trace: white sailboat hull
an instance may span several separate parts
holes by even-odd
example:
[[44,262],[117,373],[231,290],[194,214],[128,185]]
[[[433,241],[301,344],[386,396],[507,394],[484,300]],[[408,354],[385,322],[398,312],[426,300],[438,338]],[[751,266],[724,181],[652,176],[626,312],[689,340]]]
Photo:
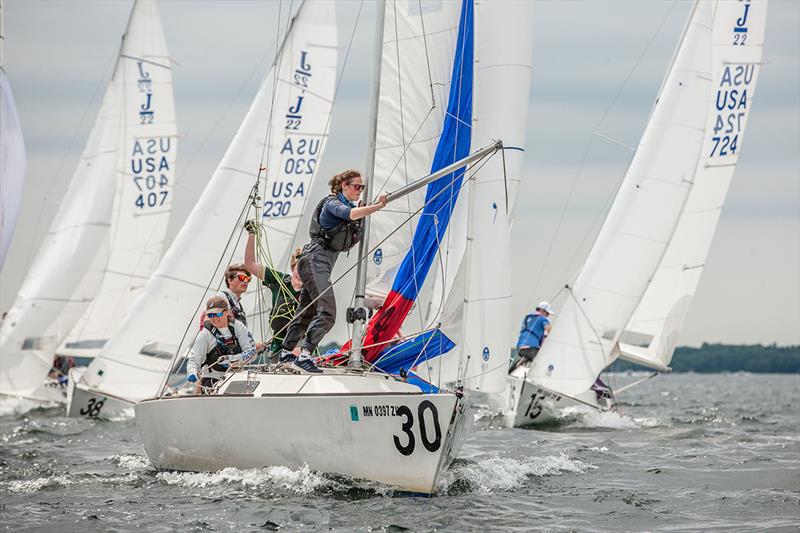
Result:
[[124,416],[133,409],[134,403],[119,397],[91,389],[79,380],[87,368],[70,369],[66,400],[67,406],[67,416],[77,418],[115,418]]
[[[438,473],[458,451],[463,430],[465,403],[451,393],[424,394],[416,387],[379,376],[361,375],[287,375],[262,373],[257,375],[260,384],[254,393],[172,397],[142,401],[135,406],[136,419],[147,456],[154,467],[160,470],[215,471],[226,467],[255,468],[270,466],[309,467],[315,470],[375,481],[410,492],[428,494],[433,493]],[[243,375],[232,378],[243,384]],[[248,390],[242,385],[236,390]]]
[[563,409],[568,407],[587,406],[602,411],[609,411],[614,410],[615,404],[607,398],[598,396],[592,389],[574,397],[570,397],[555,393],[542,388],[527,379],[527,372],[521,375],[509,375],[508,380],[508,386],[506,391],[508,400],[507,407],[502,412],[505,425],[509,427],[526,427],[551,424],[560,419]]

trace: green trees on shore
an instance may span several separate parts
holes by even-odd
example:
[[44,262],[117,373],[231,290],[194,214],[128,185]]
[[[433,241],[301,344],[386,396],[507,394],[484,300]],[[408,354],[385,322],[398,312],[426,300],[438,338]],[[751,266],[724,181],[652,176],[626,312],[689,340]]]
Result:
[[[671,363],[673,372],[688,372],[707,373],[743,371],[757,373],[800,373],[800,346],[780,347],[774,344],[770,345],[736,345],[710,344],[704,343],[700,348],[678,347]],[[610,367],[610,371],[642,370],[642,367],[619,359]]]

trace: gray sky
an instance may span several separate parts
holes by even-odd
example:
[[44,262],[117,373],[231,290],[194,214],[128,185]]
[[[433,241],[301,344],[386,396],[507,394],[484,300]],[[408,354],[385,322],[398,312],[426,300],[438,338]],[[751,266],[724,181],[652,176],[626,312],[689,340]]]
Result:
[[[632,155],[628,149],[592,136],[593,130],[635,147],[691,5],[686,1],[582,1],[538,2],[531,28],[536,40],[524,177],[512,239],[514,247],[514,312],[520,315],[539,299],[548,299],[579,268],[601,223],[604,210]],[[800,344],[800,37],[800,1],[772,0],[769,7],[765,58],[736,173],[681,344],[708,342]],[[9,308],[72,174],[98,108],[131,5],[130,1],[5,1],[5,66],[14,93],[28,151],[28,173],[23,206],[10,254],[0,277],[0,309]],[[209,179],[247,109],[274,50],[279,8],[285,17],[290,2],[162,0],[161,14],[170,53],[176,62],[174,86],[180,136],[174,210],[168,238],[173,237]],[[364,5],[334,111],[330,140],[320,170],[322,178],[342,168],[364,166],[374,8]],[[342,48],[346,49],[360,3],[352,1],[339,4]],[[350,295],[345,286],[337,293],[342,307]],[[567,203],[569,191],[577,178],[576,191]],[[588,145],[588,157],[579,173],[580,164]],[[555,238],[553,249],[545,263],[545,254]],[[565,222],[555,232],[563,210]],[[339,326],[334,336],[345,336]]]

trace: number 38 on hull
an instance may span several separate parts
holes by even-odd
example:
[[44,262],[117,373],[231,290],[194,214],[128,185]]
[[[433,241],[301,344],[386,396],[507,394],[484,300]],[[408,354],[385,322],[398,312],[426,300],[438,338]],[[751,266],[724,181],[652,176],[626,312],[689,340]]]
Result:
[[143,401],[135,406],[136,419],[147,455],[152,465],[159,470],[214,471],[227,467],[254,468],[270,466],[309,467],[314,470],[375,481],[412,493],[432,494],[439,473],[457,453],[469,416],[465,416],[466,403],[454,393],[424,393],[416,386],[378,374],[353,374],[342,371],[327,371],[319,375],[306,375],[240,372],[228,377],[215,394],[199,396],[175,396]]

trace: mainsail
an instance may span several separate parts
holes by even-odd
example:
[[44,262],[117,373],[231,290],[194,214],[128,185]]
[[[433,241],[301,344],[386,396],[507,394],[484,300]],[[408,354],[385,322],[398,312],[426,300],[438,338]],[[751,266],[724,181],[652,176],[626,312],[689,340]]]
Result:
[[26,168],[26,157],[23,136],[10,85],[4,70],[3,41],[3,29],[4,17],[2,11],[2,3],[0,3],[0,268],[3,266],[12,238],[22,198]]
[[741,2],[719,2],[714,13],[712,41],[713,86],[711,95],[714,105],[706,132],[706,148],[702,153],[694,175],[692,189],[672,239],[653,279],[620,340],[621,358],[660,370],[666,370],[670,362],[694,294],[701,277],[717,224],[738,159],[753,99],[763,51],[767,2]]
[[245,118],[205,190],[128,316],[83,376],[80,382],[97,392],[105,391],[133,402],[155,395],[189,321],[192,328],[183,347],[187,350],[196,332],[194,325],[198,307],[209,294],[216,291],[227,263],[219,260],[233,231],[238,234],[252,188],[258,182],[264,200],[262,207],[267,249],[273,264],[280,268],[287,264],[295,229],[302,215],[323,150],[334,96],[338,53],[335,6],[323,0],[307,0],[301,6]]
[[643,295],[663,256],[686,202],[698,160],[708,139],[706,133],[713,102],[711,95],[711,75],[720,72],[712,63],[711,47],[714,6],[710,1],[694,4],[688,23],[653,110],[650,120],[608,215],[583,267],[574,283],[566,288],[566,301],[551,334],[535,359],[528,379],[542,387],[569,396],[575,396],[588,390],[602,370],[619,357],[617,342]]
[[65,340],[60,352],[70,353],[71,349],[99,348],[103,345],[125,317],[161,258],[164,239],[171,209],[177,147],[177,134],[170,62],[156,2],[139,0],[134,7],[125,33],[123,49],[114,74],[117,97],[111,113],[120,118],[115,132],[120,150],[110,232],[110,251],[101,287],[87,310]]
[[[145,165],[137,172],[131,172],[132,163],[141,155],[132,151],[142,149],[141,160],[157,156],[149,150],[160,150],[162,137],[169,137],[174,151],[175,120],[173,112],[169,68],[152,60],[167,58],[155,3],[150,0],[135,1],[110,83],[107,88],[96,120],[77,168],[40,250],[3,325],[0,335],[0,356],[2,363],[0,390],[3,394],[30,395],[39,387],[51,366],[53,353],[95,297],[107,273],[110,257],[126,273],[146,275],[136,259],[119,247],[119,239],[127,239],[132,253],[157,254],[159,245],[142,245],[120,221],[124,210],[140,210],[141,231],[158,231],[149,221],[151,210],[166,223],[162,216],[171,184],[171,176],[164,182]],[[130,192],[134,184],[142,189],[142,194],[133,199]],[[133,267],[121,264],[128,259]],[[165,158],[172,165],[172,156]],[[137,205],[141,197],[144,206]]]

